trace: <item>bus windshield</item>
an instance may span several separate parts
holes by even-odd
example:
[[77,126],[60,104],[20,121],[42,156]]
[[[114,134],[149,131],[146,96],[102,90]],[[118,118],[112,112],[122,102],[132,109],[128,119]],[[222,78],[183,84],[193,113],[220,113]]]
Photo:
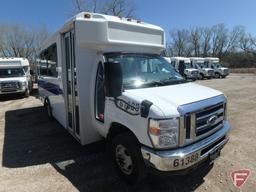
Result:
[[207,68],[206,64],[202,63],[198,63],[196,64],[197,68]]
[[147,54],[122,53],[121,53],[110,53],[105,55],[106,61],[111,62],[118,62],[122,65],[123,79],[123,89],[133,89],[145,87],[163,86],[168,85],[174,84],[185,83],[186,81],[172,66],[172,65],[159,55]]
[[3,68],[5,69],[0,68],[0,78],[4,78],[15,77],[21,77],[25,76],[25,72],[23,68],[7,68],[9,69]]
[[192,67],[191,63],[184,63],[185,65],[186,70],[187,69],[191,69]]
[[221,68],[222,67],[220,63],[212,63],[212,66],[215,68]]

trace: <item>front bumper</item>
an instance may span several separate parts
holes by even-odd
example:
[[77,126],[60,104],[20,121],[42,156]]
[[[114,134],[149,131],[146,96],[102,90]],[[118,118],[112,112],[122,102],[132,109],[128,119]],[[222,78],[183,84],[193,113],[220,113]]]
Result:
[[186,77],[190,79],[197,79],[198,78],[198,74],[186,74]]
[[6,91],[1,91],[0,89],[0,95],[14,94],[18,93],[16,94],[20,93],[24,93],[27,89],[28,88],[24,87],[21,89]]
[[207,77],[213,77],[213,74],[209,73],[204,73],[204,76]]
[[[147,165],[159,171],[177,171],[184,170],[209,158],[209,155],[216,151],[221,149],[229,140],[228,135],[230,128],[230,124],[227,122],[225,122],[222,129],[221,129],[210,136],[206,138],[191,145],[185,147],[172,150],[164,151],[156,151],[150,148],[143,146],[141,149],[142,155],[146,164]],[[191,163],[185,164],[181,166],[175,166],[175,161],[180,161],[185,160],[194,154],[199,155],[196,161],[194,161]]]

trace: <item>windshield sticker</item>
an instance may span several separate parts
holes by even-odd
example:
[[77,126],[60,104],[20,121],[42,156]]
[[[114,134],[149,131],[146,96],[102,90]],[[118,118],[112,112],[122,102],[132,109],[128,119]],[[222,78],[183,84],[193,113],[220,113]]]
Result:
[[115,99],[115,103],[116,107],[117,107],[122,110],[132,115],[138,115],[140,114],[139,109],[140,109],[140,105],[139,103],[135,103],[130,101],[127,102],[121,99]]

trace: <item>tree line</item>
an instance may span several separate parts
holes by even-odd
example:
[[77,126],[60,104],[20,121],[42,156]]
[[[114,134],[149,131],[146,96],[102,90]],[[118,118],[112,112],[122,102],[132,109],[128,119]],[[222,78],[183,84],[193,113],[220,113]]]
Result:
[[[42,46],[44,41],[49,37],[49,33],[45,27],[31,29],[21,25],[15,24],[8,24],[0,23],[0,57],[21,57],[26,58],[30,61],[31,67],[35,66],[37,56]],[[129,17],[127,18],[135,17],[135,5],[131,1],[125,0],[72,0],[73,4],[73,11],[71,7],[72,15],[82,11],[95,12],[122,17]]]
[[[211,27],[195,27],[187,29],[178,29],[169,31],[170,40],[167,44],[166,53],[168,56],[203,57],[219,57],[224,64],[230,67],[236,68],[243,67],[256,67],[256,38],[246,32],[245,26],[236,26],[230,29],[224,24],[218,24]],[[44,27],[37,29],[31,29],[21,25],[11,24],[0,24],[0,57],[24,57],[29,59],[31,63],[34,63],[44,40],[49,36],[49,32]],[[71,9],[72,15],[82,11],[96,12],[121,17],[136,18],[136,8],[135,1],[123,0],[72,0],[73,6]]]
[[[35,29],[26,28],[25,26],[14,24],[0,24],[0,57],[21,57],[26,58],[31,62],[29,63],[34,64],[36,60],[37,56],[38,53],[42,45],[45,40],[49,36],[49,32],[44,27]],[[33,65],[30,66],[33,67]]]
[[248,67],[256,67],[256,38],[246,32],[245,26],[236,26],[230,29],[224,24],[218,24],[211,27],[195,27],[188,29],[183,29],[171,30],[169,34],[170,36],[170,40],[167,44],[167,49],[166,51],[169,56],[202,57],[219,57],[222,61],[226,65],[233,68]]

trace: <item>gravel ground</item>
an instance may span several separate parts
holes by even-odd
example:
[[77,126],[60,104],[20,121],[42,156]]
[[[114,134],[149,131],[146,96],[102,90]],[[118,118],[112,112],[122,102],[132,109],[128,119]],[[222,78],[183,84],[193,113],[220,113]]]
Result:
[[100,142],[83,147],[78,144],[56,121],[49,121],[40,101],[34,95],[28,98],[14,97],[5,97],[0,100],[0,160],[1,164],[0,169],[0,191],[22,191],[26,192],[55,191],[212,191],[216,192],[227,191],[241,191],[235,188],[231,180],[230,175],[231,171],[239,169],[251,169],[251,174],[248,180],[242,188],[242,191],[256,191],[256,128],[254,120],[256,119],[256,76],[245,74],[232,74],[225,79],[218,79],[199,81],[197,83],[221,90],[227,95],[228,101],[229,119],[232,125],[232,129],[229,142],[222,151],[221,157],[217,159],[213,167],[208,166],[194,172],[187,176],[163,177],[149,176],[142,184],[135,186],[131,186],[122,181],[113,168],[108,163],[105,151],[105,142]]

